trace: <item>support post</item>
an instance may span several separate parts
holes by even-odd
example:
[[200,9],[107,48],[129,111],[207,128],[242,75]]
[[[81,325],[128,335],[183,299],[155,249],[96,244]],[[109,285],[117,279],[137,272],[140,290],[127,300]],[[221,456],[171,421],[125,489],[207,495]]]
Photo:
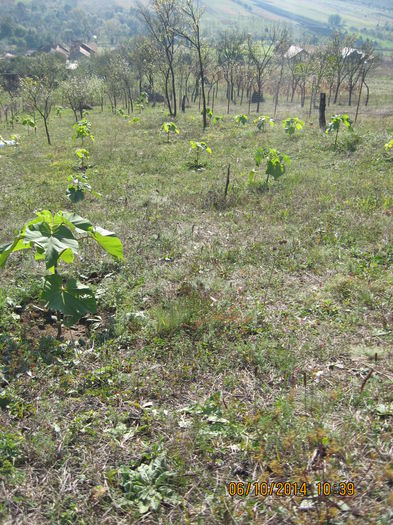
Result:
[[325,130],[326,128],[326,114],[325,116],[326,108],[326,93],[320,93],[319,115],[319,125],[321,129]]

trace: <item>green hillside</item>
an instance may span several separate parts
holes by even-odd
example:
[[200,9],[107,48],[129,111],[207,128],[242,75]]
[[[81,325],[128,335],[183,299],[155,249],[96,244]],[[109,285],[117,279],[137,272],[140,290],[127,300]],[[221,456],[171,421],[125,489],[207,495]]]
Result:
[[[209,33],[217,33],[229,25],[234,25],[241,30],[257,34],[269,24],[285,24],[291,28],[294,39],[303,42],[313,42],[330,35],[333,29],[339,28],[375,42],[378,47],[388,53],[393,50],[393,5],[387,0],[368,1],[364,0],[285,0],[216,0],[202,0],[207,10],[203,20],[204,29]],[[23,2],[16,2],[12,0],[3,0],[0,16],[0,54],[6,52],[22,54],[31,49],[37,49],[60,42],[68,42],[79,39],[89,41],[96,35],[101,47],[116,46],[123,40],[144,31],[136,12],[137,0],[30,0]],[[149,0],[142,0],[143,5]],[[332,21],[331,16],[337,19]]]
[[[326,35],[330,33],[329,16],[338,14],[341,18],[343,28],[351,32],[357,32],[365,38],[369,38],[377,41],[383,49],[393,49],[393,4],[388,0],[285,0],[285,3],[280,0],[205,0],[201,3],[206,5],[206,23],[209,28],[213,28],[227,24],[239,24],[250,30],[260,28],[260,19],[270,22],[290,24],[295,33],[301,35],[307,34]],[[118,4],[126,8],[136,4],[135,0],[115,0]]]

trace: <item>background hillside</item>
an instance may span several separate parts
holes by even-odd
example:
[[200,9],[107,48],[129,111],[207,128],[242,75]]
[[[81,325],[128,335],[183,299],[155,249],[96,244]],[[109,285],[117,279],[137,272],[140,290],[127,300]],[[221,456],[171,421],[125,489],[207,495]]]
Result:
[[[393,4],[388,0],[287,0],[283,2],[279,0],[213,0],[203,2],[206,7],[206,14],[204,18],[204,30],[213,34],[231,24],[249,32],[260,32],[261,25],[278,24],[290,25],[294,39],[314,43],[330,35],[332,30],[339,27],[351,33],[355,32],[364,39],[372,39],[378,47],[388,53],[393,50]],[[115,46],[121,41],[142,31],[136,12],[136,0],[57,0],[33,0],[27,1],[3,0],[0,21],[0,51],[21,53],[60,41],[67,43],[72,39],[91,40],[95,35],[101,47]]]

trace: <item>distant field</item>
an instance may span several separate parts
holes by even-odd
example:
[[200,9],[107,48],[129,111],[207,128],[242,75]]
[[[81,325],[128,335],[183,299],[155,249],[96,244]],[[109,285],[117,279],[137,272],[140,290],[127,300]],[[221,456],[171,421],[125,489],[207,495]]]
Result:
[[393,21],[393,5],[390,12],[386,11],[370,6],[360,5],[356,2],[337,0],[321,0],[317,1],[309,0],[287,0],[283,2],[279,0],[274,0],[264,1],[256,0],[252,3],[256,6],[262,7],[263,11],[270,12],[278,8],[288,13],[289,21],[293,15],[299,15],[325,24],[328,20],[328,17],[333,14],[339,14],[348,27],[356,27],[358,30],[365,27],[370,28],[375,27],[378,23],[382,24],[388,21]]
[[[283,2],[279,0],[206,0],[202,2],[206,7],[207,16],[205,23],[209,26],[212,22],[222,24],[235,23],[246,24],[250,27],[254,27],[259,17],[267,21],[279,21],[293,24],[297,27],[327,35],[329,31],[327,24],[330,15],[339,14],[347,30],[356,31],[363,35],[364,29],[368,30],[377,28],[378,24],[382,26],[386,23],[393,23],[393,4],[388,8],[386,2],[364,2],[357,0],[287,0]],[[117,4],[127,7],[137,4],[135,0],[116,0]],[[393,48],[393,42],[377,39],[383,49]],[[141,3],[147,3],[145,0]]]

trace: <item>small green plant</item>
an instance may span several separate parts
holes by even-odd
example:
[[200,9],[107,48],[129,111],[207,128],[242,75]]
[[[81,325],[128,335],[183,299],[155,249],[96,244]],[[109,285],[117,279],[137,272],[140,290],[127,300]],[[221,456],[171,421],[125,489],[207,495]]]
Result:
[[136,109],[141,112],[144,110],[148,103],[148,94],[145,92],[141,92],[141,93],[136,102]]
[[87,313],[96,313],[96,302],[94,293],[89,287],[78,282],[75,278],[64,276],[58,273],[59,264],[63,262],[68,264],[73,262],[75,257],[79,252],[79,242],[84,239],[91,239],[95,241],[108,253],[118,259],[123,259],[123,250],[122,243],[114,233],[95,226],[87,220],[73,213],[62,211],[53,214],[48,210],[36,211],[36,217],[26,223],[16,235],[11,243],[0,246],[0,268],[4,267],[10,254],[21,250],[35,249],[35,260],[44,260],[48,273],[43,279],[40,297],[49,310],[56,313],[58,330],[57,335],[60,339],[62,332],[62,325],[71,326]]
[[24,443],[24,439],[22,436],[3,431],[0,431],[0,477],[4,476],[8,476],[12,475],[15,471],[15,465],[23,459],[22,447]]
[[272,127],[275,125],[275,120],[269,116],[265,115],[266,116],[260,116],[253,120],[254,123],[260,131],[265,132],[267,123]]
[[212,150],[208,145],[206,142],[200,142],[190,140],[190,147],[191,145],[190,151],[194,151],[196,156],[193,163],[193,167],[202,167],[199,163],[199,155],[204,152],[205,152],[210,155],[212,154]]
[[249,184],[253,183],[257,172],[257,168],[259,168],[263,160],[266,159],[266,167],[265,172],[267,176],[266,180],[263,185],[268,189],[269,178],[272,177],[276,180],[282,176],[286,172],[286,168],[285,164],[290,164],[290,160],[289,156],[281,153],[277,150],[272,148],[264,148],[260,147],[257,151],[255,157],[255,163],[256,167],[250,171],[249,178]]
[[176,474],[169,470],[166,462],[164,453],[159,455],[148,463],[143,463],[137,467],[127,466],[120,467],[118,472],[121,478],[121,486],[125,495],[124,500],[135,503],[141,515],[151,511],[157,511],[162,503],[176,504],[180,502],[180,496],[176,493],[174,483]]
[[[212,109],[208,107],[207,109],[206,107],[206,115],[210,120],[211,121],[213,117],[213,113]],[[201,112],[201,115],[203,115],[203,109]]]
[[347,114],[337,114],[331,116],[331,120],[326,130],[326,133],[329,134],[335,131],[336,135],[335,134],[334,150],[337,146],[338,134],[340,129],[341,123],[350,131],[353,132],[354,130],[352,126],[352,122]]
[[92,133],[91,128],[92,126],[90,121],[88,121],[86,117],[83,117],[82,119],[75,123],[73,127],[74,129],[74,133],[73,137],[74,143],[77,139],[81,139],[83,145],[83,143],[85,138],[90,138],[92,142],[93,140],[94,142],[94,137]]
[[84,200],[86,191],[98,198],[102,198],[101,194],[98,193],[92,190],[86,171],[88,166],[85,164],[85,160],[88,161],[90,154],[86,149],[77,149],[75,152],[77,156],[80,160],[81,165],[77,168],[81,173],[75,176],[71,174],[68,178],[69,184],[65,193],[72,203],[76,203]]
[[162,131],[167,134],[167,140],[168,144],[170,140],[170,133],[179,134],[179,130],[174,122],[165,122],[161,127],[161,131]]
[[129,119],[130,117],[130,115],[125,111],[121,108],[115,110],[115,114],[125,119]]
[[387,143],[386,143],[384,147],[386,152],[391,152],[389,151],[393,149],[393,139],[392,139]]
[[234,117],[235,122],[239,125],[239,124],[246,125],[248,121],[248,119],[247,115],[243,114],[239,114]]
[[55,115],[60,118],[61,118],[62,113],[64,109],[61,105],[57,105],[55,108]]
[[213,123],[217,125],[221,126],[223,122],[223,116],[221,115],[217,115],[213,117]]
[[35,120],[34,117],[30,116],[31,115],[26,115],[20,119],[21,124],[27,128],[29,132],[29,128],[35,129],[34,130],[36,134],[37,129],[37,125]]
[[286,133],[291,137],[295,134],[296,131],[298,131],[302,130],[305,124],[305,122],[300,119],[296,117],[291,117],[286,119],[285,119],[282,124]]
[[79,148],[75,150],[75,154],[79,160],[80,164],[77,168],[83,171],[84,170],[88,167],[87,163],[90,157],[90,155],[89,151],[83,148]]
[[134,117],[130,119],[129,122],[132,125],[139,123],[141,119],[139,118],[141,117]]

